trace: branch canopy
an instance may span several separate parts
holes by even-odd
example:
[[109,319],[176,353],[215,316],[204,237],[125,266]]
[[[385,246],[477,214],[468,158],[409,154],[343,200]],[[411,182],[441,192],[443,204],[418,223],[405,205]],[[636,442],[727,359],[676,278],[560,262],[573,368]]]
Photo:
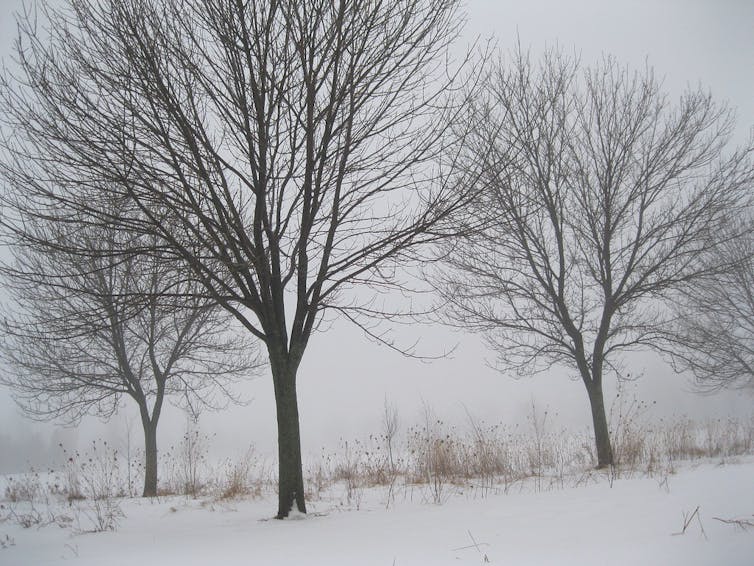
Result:
[[587,381],[601,381],[603,366],[620,372],[617,352],[643,347],[661,348],[672,332],[672,315],[665,302],[684,285],[727,269],[726,261],[708,261],[731,235],[719,228],[750,205],[754,178],[751,147],[727,150],[733,115],[702,90],[690,90],[673,104],[650,69],[632,73],[608,57],[592,68],[583,68],[579,61],[552,50],[536,63],[520,50],[494,68],[468,111],[473,133],[465,137],[464,167],[479,172],[478,195],[460,220],[475,230],[442,249],[442,267],[435,273],[451,322],[483,332],[498,353],[501,365],[537,371],[559,362],[573,368]]
[[[440,221],[465,201],[467,194],[443,183],[442,171],[448,167],[449,126],[456,123],[462,103],[456,88],[462,64],[449,59],[448,49],[462,25],[457,0],[398,0],[387,6],[370,0],[307,0],[300,2],[217,0],[69,0],[65,11],[47,10],[49,38],[23,20],[19,44],[20,78],[5,77],[1,96],[13,134],[5,140],[2,171],[14,192],[4,198],[15,213],[6,222],[21,239],[26,235],[21,217],[75,214],[87,223],[112,226],[156,238],[161,255],[171,255],[185,263],[203,284],[203,293],[228,309],[256,336],[287,352],[302,351],[322,309],[353,306],[339,293],[356,285],[377,288],[400,285],[394,268],[417,258],[417,252],[444,235],[438,228]],[[104,197],[130,200],[133,214],[108,215],[99,204]],[[287,316],[286,301],[295,306]]]
[[676,315],[677,340],[670,351],[676,369],[691,371],[700,390],[707,392],[727,388],[754,389],[754,225],[750,215],[722,228],[733,236],[707,261],[718,262],[722,256],[730,266],[725,272],[701,279],[683,288],[674,304],[674,311]]
[[129,253],[132,246],[142,250],[149,243],[117,230],[106,231],[77,225],[53,223],[33,226],[35,238],[55,245],[13,247],[14,263],[3,267],[4,283],[13,300],[4,306],[0,358],[6,363],[0,381],[12,387],[17,401],[28,415],[41,419],[58,418],[76,424],[86,413],[108,419],[119,409],[124,396],[137,404],[143,421],[157,424],[165,397],[195,413],[204,408],[218,409],[238,400],[231,385],[250,376],[262,365],[258,356],[259,349],[242,334],[233,331],[232,317],[209,300],[191,296],[198,283],[170,262],[153,255]]

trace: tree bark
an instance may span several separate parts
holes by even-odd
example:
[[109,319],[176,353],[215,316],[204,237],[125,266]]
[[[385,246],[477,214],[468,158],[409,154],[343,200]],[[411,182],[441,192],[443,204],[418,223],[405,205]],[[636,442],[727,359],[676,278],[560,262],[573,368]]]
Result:
[[299,512],[306,513],[303,478],[299,420],[296,386],[296,368],[282,360],[271,360],[271,366],[274,382],[277,414],[279,467],[278,481],[279,501],[277,519],[285,519],[293,509],[294,503]]
[[144,482],[143,497],[153,497],[157,495],[157,442],[156,438],[157,426],[156,420],[151,420],[147,419],[143,424],[145,439],[145,463]]
[[605,410],[603,393],[601,379],[593,379],[590,380],[584,379],[590,402],[598,461],[597,468],[604,468],[613,465],[613,454]]

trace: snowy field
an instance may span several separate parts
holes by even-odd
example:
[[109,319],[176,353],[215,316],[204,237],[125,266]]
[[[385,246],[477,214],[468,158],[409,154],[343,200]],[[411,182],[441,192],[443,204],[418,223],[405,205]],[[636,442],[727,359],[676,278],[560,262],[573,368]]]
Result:
[[428,486],[399,486],[386,509],[387,488],[367,488],[348,501],[345,485],[336,484],[310,505],[309,514],[284,521],[271,520],[277,504],[274,495],[222,501],[210,498],[167,497],[150,500],[135,498],[118,500],[124,515],[114,532],[86,532],[86,516],[61,527],[57,523],[26,528],[8,518],[9,502],[3,502],[5,520],[0,523],[0,564],[10,566],[63,564],[80,565],[179,566],[218,565],[433,565],[490,564],[525,565],[754,565],[754,503],[754,456],[725,460],[713,460],[677,465],[674,473],[609,481],[608,475],[594,472],[549,489],[533,481],[510,485],[507,492],[449,485],[443,504],[429,503]]

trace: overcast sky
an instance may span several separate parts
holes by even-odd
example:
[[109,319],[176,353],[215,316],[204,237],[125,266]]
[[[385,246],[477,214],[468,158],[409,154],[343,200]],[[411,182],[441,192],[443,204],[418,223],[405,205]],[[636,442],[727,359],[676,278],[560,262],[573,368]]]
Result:
[[[304,453],[317,453],[321,444],[335,445],[339,437],[350,438],[378,432],[384,398],[398,407],[404,426],[418,421],[423,402],[445,420],[462,422],[466,410],[484,421],[525,424],[533,399],[538,407],[558,414],[552,425],[586,429],[590,420],[585,388],[561,370],[519,381],[493,371],[484,362],[492,357],[478,337],[436,328],[403,328],[398,332],[408,342],[420,337],[422,350],[435,354],[459,344],[452,357],[429,363],[404,358],[364,339],[355,328],[336,322],[328,332],[313,337],[298,376]],[[666,90],[676,98],[687,85],[703,85],[719,100],[727,100],[738,112],[737,140],[745,140],[754,124],[754,3],[750,0],[526,0],[467,0],[468,25],[465,38],[494,35],[501,49],[510,49],[519,35],[521,43],[536,52],[554,44],[580,54],[585,63],[609,53],[623,63],[640,69],[647,61],[665,81]],[[648,402],[657,401],[651,416],[751,414],[752,397],[731,393],[702,398],[689,392],[689,383],[652,355],[631,357],[633,373],[644,373],[629,392]],[[29,453],[40,453],[60,440],[70,443],[106,433],[122,438],[126,418],[134,420],[133,435],[138,440],[140,428],[132,410],[128,410],[107,427],[91,419],[74,431],[60,431],[53,425],[36,424],[22,418],[6,390],[0,389],[0,472],[15,466],[19,445]],[[243,392],[254,400],[247,406],[201,417],[202,430],[216,433],[216,443],[226,454],[254,442],[260,450],[273,452],[275,444],[274,406],[270,376],[266,374],[249,383]],[[9,64],[15,30],[12,14],[22,6],[22,0],[0,0],[0,56]],[[178,409],[167,409],[160,438],[163,444],[176,438],[184,423]]]

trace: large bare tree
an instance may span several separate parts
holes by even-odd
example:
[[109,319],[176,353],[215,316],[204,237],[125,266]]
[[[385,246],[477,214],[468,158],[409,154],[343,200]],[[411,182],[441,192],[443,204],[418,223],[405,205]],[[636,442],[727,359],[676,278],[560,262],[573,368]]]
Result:
[[21,408],[35,419],[60,419],[74,424],[87,414],[109,419],[121,408],[123,399],[130,399],[138,407],[145,440],[144,496],[156,496],[158,481],[157,428],[167,397],[193,413],[204,408],[220,409],[237,398],[230,388],[235,381],[249,377],[260,364],[250,342],[231,330],[233,320],[228,313],[206,298],[188,296],[199,284],[177,271],[174,264],[149,255],[129,253],[136,241],[121,231],[87,227],[79,223],[50,223],[26,219],[26,234],[38,238],[32,247],[21,242],[11,248],[15,259],[3,268],[3,282],[13,301],[5,308],[0,356],[6,365],[0,381],[11,387]]
[[465,138],[465,168],[481,172],[478,198],[461,219],[474,231],[443,249],[442,269],[435,273],[452,322],[483,332],[503,367],[533,373],[559,364],[575,372],[586,388],[591,408],[599,467],[614,463],[602,391],[605,375],[626,376],[620,357],[626,351],[667,346],[672,317],[665,300],[682,285],[725,268],[721,262],[705,263],[721,243],[720,223],[739,212],[752,191],[751,147],[724,153],[732,125],[731,114],[701,90],[690,90],[673,104],[650,69],[633,74],[608,58],[591,68],[582,68],[578,61],[551,50],[536,64],[521,49],[496,67],[469,112],[474,134]]
[[[65,11],[49,11],[44,34],[22,21],[18,53],[21,72],[5,81],[2,99],[14,136],[6,141],[5,173],[11,187],[34,201],[76,210],[90,223],[114,224],[132,233],[154,235],[161,254],[183,262],[203,285],[202,295],[227,308],[267,348],[276,398],[279,468],[278,518],[285,518],[294,506],[305,512],[296,382],[299,365],[324,310],[332,309],[358,322],[379,314],[371,293],[402,286],[399,267],[416,259],[420,249],[446,235],[439,223],[468,198],[466,192],[440,182],[451,162],[446,134],[463,102],[454,95],[458,66],[447,53],[462,24],[458,0],[398,0],[389,3],[361,0],[244,1],[240,0],[68,0]],[[137,213],[109,217],[98,205],[105,186],[133,204]],[[15,201],[16,217],[35,214],[33,207]]]
[[[670,350],[676,369],[690,371],[694,376],[701,391],[714,391],[724,388],[754,389],[754,226],[748,216],[735,221],[732,228],[720,228],[732,232],[732,236],[717,253],[729,263],[729,269],[697,281],[683,288],[679,294],[675,306],[678,340]],[[708,261],[720,261],[716,256]]]

